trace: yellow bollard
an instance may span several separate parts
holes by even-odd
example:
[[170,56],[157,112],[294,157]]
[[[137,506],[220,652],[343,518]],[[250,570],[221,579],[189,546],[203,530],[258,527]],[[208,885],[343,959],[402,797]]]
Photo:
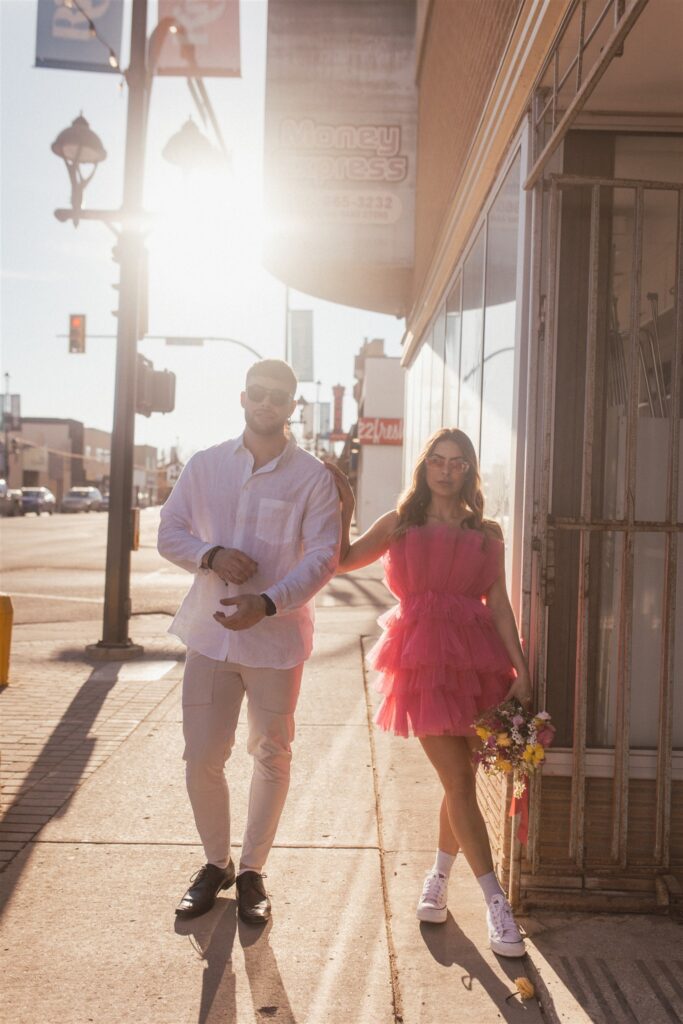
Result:
[[11,598],[6,594],[0,594],[0,685],[9,685],[9,668],[11,641],[13,618],[13,609]]
[[131,507],[131,550],[135,551],[139,550],[140,544],[140,509],[137,507]]

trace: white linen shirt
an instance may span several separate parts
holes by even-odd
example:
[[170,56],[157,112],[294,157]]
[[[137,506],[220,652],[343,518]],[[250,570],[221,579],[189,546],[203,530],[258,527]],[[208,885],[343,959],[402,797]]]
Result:
[[[168,631],[195,650],[212,659],[257,667],[288,668],[299,664],[310,656],[313,641],[314,595],[333,576],[339,556],[340,532],[339,496],[332,476],[322,463],[290,439],[280,455],[253,473],[254,460],[241,436],[192,455],[162,509],[157,548],[162,556],[196,576]],[[219,610],[231,615],[231,608],[219,605],[219,599],[244,593],[267,593],[278,610],[249,629],[232,632],[214,620],[213,613]],[[242,585],[224,583],[215,572],[199,567],[204,554],[216,545],[239,549],[259,564],[256,573]]]

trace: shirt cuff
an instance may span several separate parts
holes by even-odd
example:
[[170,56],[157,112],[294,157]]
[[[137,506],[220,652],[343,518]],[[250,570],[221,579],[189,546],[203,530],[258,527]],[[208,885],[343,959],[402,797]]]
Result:
[[197,553],[195,561],[196,561],[197,571],[204,575],[208,574],[210,570],[202,567],[201,563],[206,553],[216,546],[215,544],[208,542],[201,547]]
[[262,592],[262,594],[270,599],[275,607],[277,614],[280,610],[280,607],[278,603],[277,596],[277,586],[274,586]]

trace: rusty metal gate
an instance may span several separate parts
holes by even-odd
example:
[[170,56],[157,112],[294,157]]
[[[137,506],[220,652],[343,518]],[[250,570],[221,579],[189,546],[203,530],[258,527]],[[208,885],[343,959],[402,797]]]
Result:
[[[537,345],[531,373],[537,440],[528,525],[532,539],[525,567],[525,620],[538,690],[538,707],[549,707],[558,726],[557,750],[531,792],[534,810],[526,857],[513,856],[512,894],[521,904],[563,903],[562,893],[587,906],[618,893],[666,903],[683,865],[683,782],[675,782],[675,748],[683,748],[683,672],[683,586],[681,434],[683,355],[683,185],[679,183],[554,175],[535,189]],[[672,808],[677,831],[672,843]]]

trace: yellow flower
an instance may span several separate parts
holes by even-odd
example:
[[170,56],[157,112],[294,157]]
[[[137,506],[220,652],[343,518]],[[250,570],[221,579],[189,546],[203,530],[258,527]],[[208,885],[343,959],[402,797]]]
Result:
[[491,734],[489,730],[482,726],[480,726],[476,728],[477,735],[485,742]]
[[534,753],[535,747],[531,745],[527,745],[525,748],[522,756],[524,761],[528,763],[533,763],[535,759]]
[[535,990],[533,985],[529,979],[525,977],[520,977],[515,979],[515,984],[522,1000],[528,1000],[534,998],[535,994]]
[[512,741],[507,732],[501,732],[497,734],[497,746],[502,747],[509,747]]
[[512,771],[512,767],[511,763],[504,758],[499,755],[496,759],[494,767],[499,770],[505,773],[508,773]]
[[537,764],[541,763],[545,758],[545,751],[544,747],[540,744],[536,744],[533,748],[533,753],[534,763]]

